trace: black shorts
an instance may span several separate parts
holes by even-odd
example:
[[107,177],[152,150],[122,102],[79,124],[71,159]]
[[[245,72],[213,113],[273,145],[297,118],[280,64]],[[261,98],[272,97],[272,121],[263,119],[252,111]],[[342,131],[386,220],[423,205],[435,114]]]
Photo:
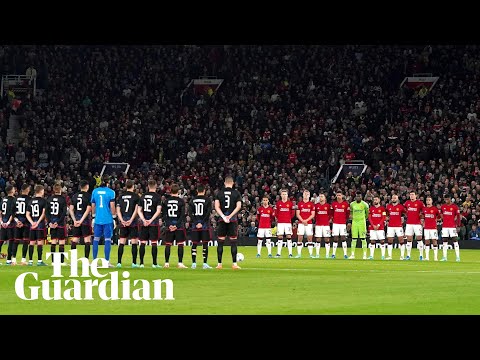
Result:
[[217,235],[219,237],[225,237],[227,236],[231,238],[236,238],[238,235],[238,223],[236,222],[231,222],[227,223],[223,222],[219,222],[218,224]]
[[124,238],[137,239],[138,237],[138,226],[130,226],[126,227],[120,227],[119,230],[119,238]]
[[210,229],[208,230],[192,231],[191,234],[191,239],[193,243],[197,243],[206,242],[210,241],[212,238]]
[[25,225],[25,224],[21,227],[16,227],[14,232],[14,236],[15,240],[29,240],[30,236],[30,229],[29,225]]
[[185,229],[178,229],[174,231],[168,231],[168,228],[165,235],[165,243],[168,243],[173,244],[173,242],[175,239],[177,243],[180,242],[182,242],[186,240],[186,233]]
[[15,227],[9,227],[5,228],[1,227],[0,232],[0,239],[1,241],[5,241],[14,240],[14,231]]
[[59,227],[55,228],[50,228],[50,238],[52,239],[65,240],[67,237],[67,229],[64,227]]
[[36,229],[32,230],[31,228],[30,233],[30,241],[45,240],[46,238],[46,233],[47,235],[46,229]]
[[160,227],[157,225],[153,225],[149,226],[142,226],[140,229],[140,240],[145,241],[149,241],[147,240],[154,241],[158,241],[160,237]]
[[83,225],[83,224],[78,227],[73,227],[72,230],[72,237],[77,238],[83,237],[87,237],[92,235],[92,232],[91,225]]

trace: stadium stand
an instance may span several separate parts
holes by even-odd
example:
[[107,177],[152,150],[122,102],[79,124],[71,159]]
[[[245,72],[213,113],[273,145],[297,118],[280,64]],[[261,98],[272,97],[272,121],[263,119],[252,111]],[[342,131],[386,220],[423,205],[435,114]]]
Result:
[[[244,200],[241,233],[246,234],[264,192],[270,193],[271,203],[278,199],[280,188],[286,187],[297,200],[302,188],[308,188],[315,197],[323,190],[331,200],[335,190],[342,189],[349,196],[361,190],[367,202],[377,193],[387,203],[393,190],[397,191],[403,203],[410,189],[418,189],[421,199],[430,194],[438,205],[444,192],[450,192],[463,213],[462,239],[467,239],[480,214],[479,123],[477,113],[480,109],[479,87],[480,65],[478,46],[166,46],[0,46],[1,74],[32,74],[32,66],[36,72],[36,96],[21,96],[7,91],[0,101],[0,192],[9,184],[42,183],[47,184],[46,196],[51,192],[54,181],[61,180],[68,197],[76,191],[79,179],[86,178],[93,185],[105,162],[128,162],[130,166],[129,173],[112,176],[113,188],[119,191],[127,176],[135,180],[139,194],[145,191],[148,177],[159,180],[162,194],[168,193],[172,181],[182,184],[181,196],[188,200],[196,183],[204,182],[211,196],[221,186],[224,176],[233,175]],[[430,91],[400,85],[405,77],[419,73],[433,74],[439,79]],[[362,159],[368,167],[360,177],[347,174],[331,185],[331,180],[343,162]],[[204,75],[225,80],[217,91],[198,92],[188,84]]]

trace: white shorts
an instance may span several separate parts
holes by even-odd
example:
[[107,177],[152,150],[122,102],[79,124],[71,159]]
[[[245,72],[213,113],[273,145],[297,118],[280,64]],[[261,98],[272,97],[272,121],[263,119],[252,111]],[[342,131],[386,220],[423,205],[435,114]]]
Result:
[[305,225],[300,223],[299,225],[298,223],[297,235],[302,236],[305,234],[308,236],[313,236],[313,224],[309,224]]
[[415,236],[422,236],[422,225],[418,224],[406,224],[405,233],[406,236],[413,236],[415,233]]
[[401,236],[403,239],[404,233],[403,228],[401,227],[388,227],[387,230],[387,238],[393,238],[395,235],[400,238]]
[[337,224],[333,223],[332,228],[332,236],[347,236],[346,224]]
[[257,234],[257,238],[271,238],[272,236],[272,229],[270,228],[259,228]]
[[424,239],[427,240],[434,240],[432,239],[438,240],[438,234],[437,230],[433,229],[424,229]]
[[294,234],[293,233],[292,228],[292,224],[290,223],[278,223],[277,226],[277,236],[290,235]]
[[383,230],[370,230],[369,232],[370,236],[370,240],[385,240],[385,231]]
[[454,238],[458,236],[456,228],[442,228],[442,238],[448,238],[446,237]]
[[331,237],[331,231],[330,226],[315,226],[315,236],[316,238],[329,237],[327,238]]

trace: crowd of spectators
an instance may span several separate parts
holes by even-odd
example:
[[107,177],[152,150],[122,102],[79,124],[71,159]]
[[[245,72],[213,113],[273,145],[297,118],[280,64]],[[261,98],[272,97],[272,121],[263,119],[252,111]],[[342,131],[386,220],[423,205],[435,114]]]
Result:
[[[430,194],[438,205],[444,192],[451,193],[462,212],[464,226],[461,236],[467,238],[480,218],[480,134],[477,113],[480,109],[480,46],[362,46],[358,45],[332,46],[50,46],[0,46],[0,67],[2,74],[18,74],[35,68],[39,95],[22,99],[21,111],[12,110],[11,98],[3,96],[1,104],[0,169],[0,192],[8,183],[44,183],[50,193],[54,181],[61,181],[68,196],[76,192],[79,179],[86,177],[94,188],[104,162],[128,162],[131,166],[127,175],[115,174],[111,186],[119,192],[126,177],[134,179],[138,193],[144,191],[149,177],[157,178],[162,194],[168,193],[172,181],[181,183],[183,197],[188,200],[197,182],[205,183],[211,196],[220,187],[226,175],[233,175],[244,200],[241,234],[248,235],[263,193],[269,194],[271,203],[279,199],[279,190],[287,187],[292,197],[298,198],[303,187],[309,189],[315,198],[322,191],[331,199],[335,190],[342,189],[349,199],[352,193],[360,190],[368,201],[377,194],[388,203],[393,192],[398,192],[403,203],[410,189],[417,189],[421,199]],[[416,91],[400,85],[404,77],[416,73],[430,73],[440,78],[431,91]],[[185,91],[190,80],[203,76],[216,76],[225,80],[219,90],[212,95],[195,93],[191,87]],[[362,176],[342,175],[333,186],[330,181],[343,161],[361,159],[369,166]],[[7,143],[8,118],[13,111],[23,116],[19,145]]]

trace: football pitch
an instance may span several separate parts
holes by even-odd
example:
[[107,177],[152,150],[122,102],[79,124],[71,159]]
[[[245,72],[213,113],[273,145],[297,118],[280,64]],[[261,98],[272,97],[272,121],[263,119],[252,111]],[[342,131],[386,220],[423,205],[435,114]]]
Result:
[[[123,268],[99,269],[102,274],[129,271],[132,291],[136,288],[133,284],[133,279],[143,279],[150,282],[157,279],[172,279],[174,300],[126,300],[104,301],[97,297],[93,300],[42,300],[20,300],[15,291],[15,283],[18,276],[26,272],[38,272],[38,282],[30,275],[25,282],[25,294],[30,294],[29,286],[40,286],[40,280],[52,280],[53,267],[0,266],[0,315],[11,314],[67,315],[72,314],[104,315],[183,314],[214,315],[219,314],[318,315],[433,314],[437,315],[458,314],[480,314],[478,303],[480,296],[480,250],[461,250],[461,262],[455,262],[454,250],[449,250],[449,262],[432,262],[434,252],[430,251],[431,261],[418,261],[418,249],[412,249],[412,261],[384,261],[380,260],[380,249],[375,250],[376,260],[361,260],[362,250],[357,248],[357,260],[333,259],[323,259],[325,248],[321,249],[321,259],[310,259],[305,248],[301,259],[286,258],[287,250],[283,248],[282,259],[268,259],[265,247],[261,258],[256,259],[256,246],[239,247],[239,251],[245,255],[245,260],[239,263],[241,270],[231,270],[230,246],[224,248],[224,269],[202,269],[201,247],[197,259],[197,269],[177,269],[176,247],[172,247],[171,269],[152,269],[150,248],[147,248],[145,269],[131,269],[131,249],[126,245],[123,260]],[[209,253],[209,265],[216,266],[216,248],[211,246]],[[190,247],[185,247],[184,265],[191,266]],[[60,280],[66,281],[70,273],[69,266],[61,269],[65,277]],[[163,246],[159,250],[159,263],[164,265]],[[112,262],[116,263],[117,246],[112,248]],[[394,249],[394,259],[399,259],[399,249]],[[62,293],[72,286],[62,285]],[[343,255],[342,249],[338,248],[336,256]],[[79,256],[83,255],[83,246],[79,246]],[[99,256],[103,256],[103,248],[99,248]],[[439,259],[443,255],[439,249]]]

